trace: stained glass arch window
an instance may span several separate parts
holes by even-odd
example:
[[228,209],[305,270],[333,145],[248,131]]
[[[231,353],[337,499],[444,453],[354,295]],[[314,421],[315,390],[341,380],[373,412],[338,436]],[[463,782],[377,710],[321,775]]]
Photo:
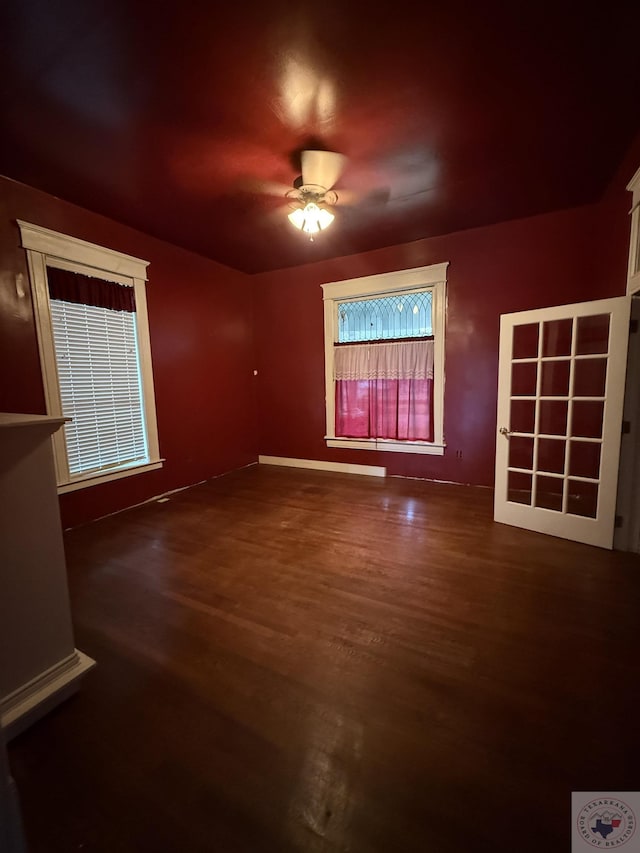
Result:
[[393,339],[408,339],[433,335],[432,312],[433,295],[431,289],[419,290],[373,298],[344,301],[337,304],[338,320],[338,343],[346,343]]

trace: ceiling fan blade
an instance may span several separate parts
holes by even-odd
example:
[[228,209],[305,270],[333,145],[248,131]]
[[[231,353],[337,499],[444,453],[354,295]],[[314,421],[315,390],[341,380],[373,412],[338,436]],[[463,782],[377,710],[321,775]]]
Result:
[[344,155],[334,152],[326,151],[306,150],[301,153],[302,178],[304,185],[318,185],[328,190],[337,182],[346,164],[347,159]]
[[242,192],[256,194],[283,197],[292,189],[293,186],[278,182],[262,180],[255,178],[246,178],[240,183],[239,188]]
[[341,188],[335,191],[338,199],[338,204],[347,206],[356,205],[376,205],[385,204],[389,200],[390,194],[389,188],[381,187],[380,188],[368,191],[358,191]]
[[272,226],[277,225],[281,225],[287,222],[287,216],[292,210],[291,206],[287,204],[279,205],[268,211],[263,214],[263,221],[268,225]]

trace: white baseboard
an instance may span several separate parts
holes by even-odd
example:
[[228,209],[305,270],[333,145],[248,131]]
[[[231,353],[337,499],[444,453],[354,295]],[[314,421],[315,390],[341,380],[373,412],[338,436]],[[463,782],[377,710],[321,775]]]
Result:
[[0,724],[7,739],[13,738],[77,690],[82,676],[95,666],[95,661],[76,648],[72,654],[7,696],[0,700]]
[[315,460],[260,455],[257,460],[261,464],[301,468],[378,477],[386,477],[386,467]]

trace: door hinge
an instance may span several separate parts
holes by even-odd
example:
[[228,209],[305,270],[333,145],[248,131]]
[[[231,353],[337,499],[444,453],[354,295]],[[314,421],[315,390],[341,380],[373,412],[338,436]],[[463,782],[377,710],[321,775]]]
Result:
[[621,528],[623,525],[623,520],[624,522],[623,516],[619,515],[615,516],[614,524],[614,528]]
[[635,318],[630,320],[629,326],[629,330],[630,334],[634,334],[638,332],[638,319],[635,319]]
[[622,420],[622,434],[629,434],[631,430],[631,425],[630,421],[626,420]]

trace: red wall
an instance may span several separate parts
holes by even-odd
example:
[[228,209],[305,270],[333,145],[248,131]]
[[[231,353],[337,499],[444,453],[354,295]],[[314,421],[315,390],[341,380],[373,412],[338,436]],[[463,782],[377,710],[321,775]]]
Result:
[[[391,474],[492,486],[494,477],[499,319],[503,313],[622,294],[625,290],[629,198],[618,192],[604,203],[476,229],[254,277],[256,296],[256,340],[259,367],[258,408],[261,413],[259,447],[260,454],[386,466]],[[325,431],[322,283],[435,263],[449,261],[445,367],[446,371],[444,425],[447,446],[444,457],[327,448],[323,438]],[[602,235],[604,215],[607,219],[606,235]]]
[[[22,219],[149,260],[148,304],[161,455],[167,459],[163,469],[61,496],[64,526],[72,526],[255,461],[258,454],[383,465],[392,474],[493,485],[499,317],[501,313],[620,294],[625,290],[630,198],[624,188],[640,159],[640,135],[599,204],[419,241],[376,251],[250,277],[22,185],[0,177],[0,411],[44,413],[44,401],[26,263],[15,220]],[[449,260],[448,313],[446,336],[445,457],[329,449],[325,447],[322,283],[440,262]],[[258,380],[251,375],[257,362]]]
[[60,496],[63,525],[72,526],[142,501],[150,497],[242,466],[256,460],[255,390],[251,282],[250,277],[163,242],[18,183],[0,177],[0,411],[44,413],[44,401],[25,253],[20,247],[16,219],[22,219],[150,261],[147,293],[160,448],[166,461],[162,469]]

